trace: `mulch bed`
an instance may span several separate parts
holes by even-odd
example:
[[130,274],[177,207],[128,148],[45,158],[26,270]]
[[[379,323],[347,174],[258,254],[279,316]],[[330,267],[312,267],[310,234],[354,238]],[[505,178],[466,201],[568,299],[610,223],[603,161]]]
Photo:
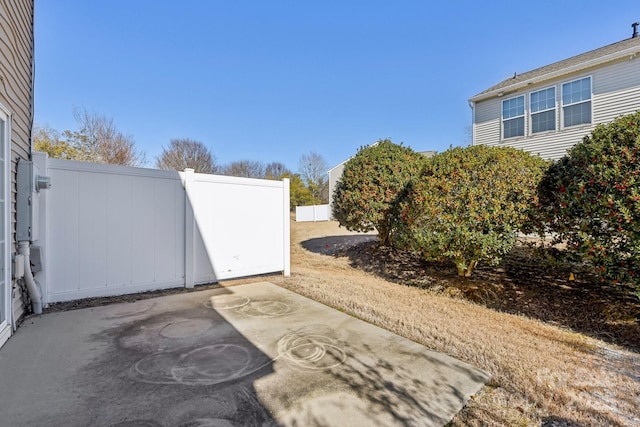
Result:
[[[428,289],[434,292],[468,300],[499,311],[522,315],[576,331],[640,353],[640,300],[633,287],[603,283],[590,274],[588,268],[561,260],[558,250],[542,251],[525,244],[518,245],[498,266],[479,265],[470,278],[459,277],[453,264],[427,261],[411,253],[386,247],[380,247],[375,240],[340,249],[331,255],[348,257],[353,266],[379,276],[391,282]],[[574,280],[569,280],[572,272]]]

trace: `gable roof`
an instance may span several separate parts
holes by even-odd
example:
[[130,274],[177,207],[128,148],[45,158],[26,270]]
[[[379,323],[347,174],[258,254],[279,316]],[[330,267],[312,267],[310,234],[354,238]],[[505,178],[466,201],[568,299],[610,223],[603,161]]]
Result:
[[640,37],[632,37],[579,55],[544,66],[521,74],[517,74],[501,82],[470,98],[470,101],[477,102],[500,94],[506,92],[511,92],[519,89],[527,85],[558,77],[590,67],[602,64],[627,56],[631,58],[638,56],[640,53]]

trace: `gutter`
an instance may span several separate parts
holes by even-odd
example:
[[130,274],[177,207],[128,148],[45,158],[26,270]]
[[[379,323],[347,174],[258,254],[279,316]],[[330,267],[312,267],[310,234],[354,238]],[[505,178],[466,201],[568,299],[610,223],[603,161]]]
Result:
[[489,92],[477,95],[469,99],[469,102],[477,102],[514,92],[532,84],[539,83],[589,68],[629,56],[629,60],[636,58],[640,52],[640,46],[635,46],[630,48],[601,57],[545,74],[530,78],[517,83],[499,88]]

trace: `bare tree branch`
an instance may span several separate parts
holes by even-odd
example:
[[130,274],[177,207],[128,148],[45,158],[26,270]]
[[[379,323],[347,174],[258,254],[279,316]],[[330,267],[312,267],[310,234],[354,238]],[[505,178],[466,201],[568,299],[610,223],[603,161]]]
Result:
[[328,167],[326,162],[320,154],[312,151],[308,154],[303,155],[299,161],[299,173],[302,178],[311,192],[317,203],[328,203],[329,199],[328,179],[327,174]]
[[144,153],[136,149],[134,141],[132,137],[124,134],[117,129],[112,118],[89,112],[85,109],[75,109],[73,114],[80,128],[78,131],[64,131],[67,142],[77,150],[76,160],[131,166],[141,166],[147,161]]
[[181,171],[187,168],[192,168],[197,173],[213,174],[218,173],[218,169],[215,158],[211,151],[201,142],[186,138],[181,139],[172,139],[168,147],[164,148],[156,162],[156,166],[160,169]]
[[265,178],[265,168],[261,161],[243,160],[239,161],[235,161],[226,166],[222,168],[221,174],[231,176],[251,178]]
[[274,179],[276,180],[281,179],[282,176],[286,174],[292,174],[288,169],[283,163],[279,162],[271,162],[265,166],[264,177],[267,179]]

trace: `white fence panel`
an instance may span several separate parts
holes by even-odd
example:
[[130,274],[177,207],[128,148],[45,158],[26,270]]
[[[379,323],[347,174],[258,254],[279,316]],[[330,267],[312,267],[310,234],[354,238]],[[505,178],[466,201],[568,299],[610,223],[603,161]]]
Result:
[[304,206],[300,206],[296,207],[296,222],[329,221],[331,214],[329,203],[324,205]]
[[192,203],[195,215],[196,239],[196,252],[194,278],[196,284],[231,278],[285,270],[283,253],[289,248],[289,241],[284,241],[285,225],[288,225],[283,217],[283,205],[289,202],[284,200],[283,183],[279,181],[250,179],[235,177],[195,174],[194,179],[194,199]]
[[197,174],[192,171],[174,172],[57,160],[38,154],[33,157],[51,178],[52,188],[40,193],[40,240],[33,243],[43,248],[45,269],[36,276],[43,288],[45,303],[99,296],[105,296],[180,286],[186,286],[251,275],[281,271],[288,276],[290,267],[289,240],[289,182],[261,180]]
[[46,194],[46,216],[45,273],[46,302],[53,302],[88,297],[120,294],[178,286],[184,283],[184,192],[179,173],[55,160],[49,160],[47,173],[54,184]]

